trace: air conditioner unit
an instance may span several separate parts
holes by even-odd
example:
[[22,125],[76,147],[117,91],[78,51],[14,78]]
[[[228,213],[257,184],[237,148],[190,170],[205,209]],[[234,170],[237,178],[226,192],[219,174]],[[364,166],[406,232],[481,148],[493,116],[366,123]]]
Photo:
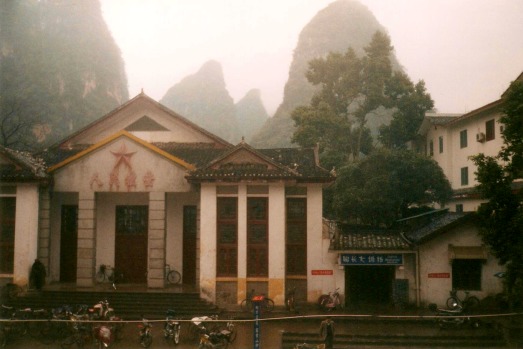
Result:
[[476,141],[479,142],[484,142],[485,140],[485,134],[481,132],[479,133],[477,133],[476,136]]

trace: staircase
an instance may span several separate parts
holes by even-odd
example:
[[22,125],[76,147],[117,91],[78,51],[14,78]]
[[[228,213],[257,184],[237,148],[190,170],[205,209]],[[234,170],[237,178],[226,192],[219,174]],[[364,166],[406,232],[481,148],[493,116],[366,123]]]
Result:
[[[415,332],[410,333],[382,334],[376,333],[362,334],[338,334],[335,336],[334,349],[349,348],[353,349],[366,348],[406,348],[410,347],[415,348],[458,348],[462,349],[469,348],[487,348],[492,349],[507,348],[506,342],[501,334],[495,331],[484,330],[477,333],[456,330],[458,331],[443,332],[436,335],[431,335]],[[306,343],[312,346],[322,343],[317,333],[293,332],[283,332],[282,335],[281,349],[293,349],[297,343]]]
[[[369,348],[373,347],[390,348],[402,348],[406,347],[425,348],[488,348],[492,349],[497,348],[506,348],[503,338],[499,335],[493,336],[486,335],[478,336],[471,336],[456,334],[452,336],[420,336],[415,334],[409,335],[366,335],[362,334],[358,335],[342,335],[336,336],[334,348]],[[282,338],[282,349],[292,349],[296,343],[306,343],[312,345],[322,344],[317,334],[291,333],[285,332]]]
[[5,303],[16,308],[50,309],[64,305],[73,305],[84,304],[90,307],[102,300],[108,300],[110,305],[114,310],[117,316],[127,320],[141,319],[142,315],[149,319],[163,319],[167,309],[174,309],[178,318],[189,319],[195,316],[211,315],[220,313],[222,311],[214,305],[200,298],[198,292],[141,291],[88,291],[66,290],[44,290],[39,292],[35,291],[30,291]]

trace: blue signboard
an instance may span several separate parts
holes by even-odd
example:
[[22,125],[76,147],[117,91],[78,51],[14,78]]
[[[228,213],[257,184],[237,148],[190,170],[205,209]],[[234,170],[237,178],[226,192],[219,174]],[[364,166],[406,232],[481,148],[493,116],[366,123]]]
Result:
[[260,315],[261,301],[263,301],[263,298],[260,300],[253,298],[254,312],[254,320],[255,318],[253,333],[253,348],[256,349],[260,349],[260,338],[261,340],[260,325],[259,321]]
[[403,265],[403,254],[358,254],[348,253],[346,254],[340,254],[340,264],[343,265]]

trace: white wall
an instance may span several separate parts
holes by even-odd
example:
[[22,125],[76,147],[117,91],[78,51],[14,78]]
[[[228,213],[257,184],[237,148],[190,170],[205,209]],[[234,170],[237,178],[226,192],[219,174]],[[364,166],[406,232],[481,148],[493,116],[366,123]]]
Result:
[[[448,253],[448,245],[452,244],[456,246],[481,246],[482,243],[475,227],[470,224],[458,226],[454,231],[444,234],[422,245],[420,249],[420,289],[422,304],[436,303],[440,306],[445,306],[446,299],[449,297],[449,292],[452,288],[452,268]],[[480,299],[498,293],[502,291],[502,285],[499,279],[493,276],[497,272],[502,270],[495,259],[491,255],[482,268],[482,287],[481,291],[470,291]],[[450,273],[450,278],[428,278],[428,273]]]
[[14,259],[13,282],[19,285],[26,285],[29,281],[29,275],[31,267],[37,257],[38,228],[39,212],[39,192],[38,185],[34,184],[18,184],[16,194],[15,232],[14,251]]

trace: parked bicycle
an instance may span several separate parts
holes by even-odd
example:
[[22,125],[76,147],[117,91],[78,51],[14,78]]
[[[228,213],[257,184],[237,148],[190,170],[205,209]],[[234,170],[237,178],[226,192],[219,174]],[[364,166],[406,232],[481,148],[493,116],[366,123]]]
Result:
[[460,299],[455,288],[450,291],[450,296],[446,302],[448,309],[452,309],[455,310],[460,308],[464,310],[469,312],[476,309],[479,305],[480,301],[476,296],[471,296],[469,291],[464,291],[466,296],[462,299]]
[[171,269],[170,265],[166,263],[165,268],[165,276],[164,276],[167,283],[172,284],[172,285],[180,283],[181,279],[181,274],[177,271],[175,269]]
[[[240,305],[242,311],[253,311],[254,309],[254,305],[253,298],[254,298],[256,294],[254,289],[252,289],[247,295],[247,297],[243,300],[242,301]],[[274,301],[271,299],[262,294],[263,295],[260,295],[262,299],[260,304],[260,308],[262,312],[271,312],[274,308]]]
[[164,338],[168,343],[179,344],[180,340],[180,336],[181,326],[180,321],[175,319],[175,314],[174,310],[170,309],[166,313],[166,319],[164,327]]
[[319,297],[318,302],[320,309],[324,311],[331,311],[339,308],[342,309],[343,307],[340,297],[339,290],[339,288],[335,288],[337,289],[333,292],[329,292],[329,294],[324,294]]
[[115,269],[110,266],[105,264],[101,264],[95,276],[97,283],[103,283],[108,282],[112,284],[112,288],[116,290],[116,284],[122,282],[124,278],[123,273]]
[[143,348],[147,348],[151,346],[153,339],[152,331],[151,330],[152,326],[147,319],[146,319],[142,317],[142,323],[138,325],[139,331],[139,340],[140,344]]
[[297,287],[293,287],[287,292],[286,297],[286,302],[285,300],[286,308],[289,312],[295,312],[296,310],[295,306],[296,306],[295,298],[296,288]]
[[71,314],[70,317],[72,334],[65,338],[61,343],[61,348],[66,349],[70,347],[75,343],[79,348],[83,348],[86,344],[91,343],[93,338],[90,324],[85,321],[89,319],[87,315],[77,315]]

